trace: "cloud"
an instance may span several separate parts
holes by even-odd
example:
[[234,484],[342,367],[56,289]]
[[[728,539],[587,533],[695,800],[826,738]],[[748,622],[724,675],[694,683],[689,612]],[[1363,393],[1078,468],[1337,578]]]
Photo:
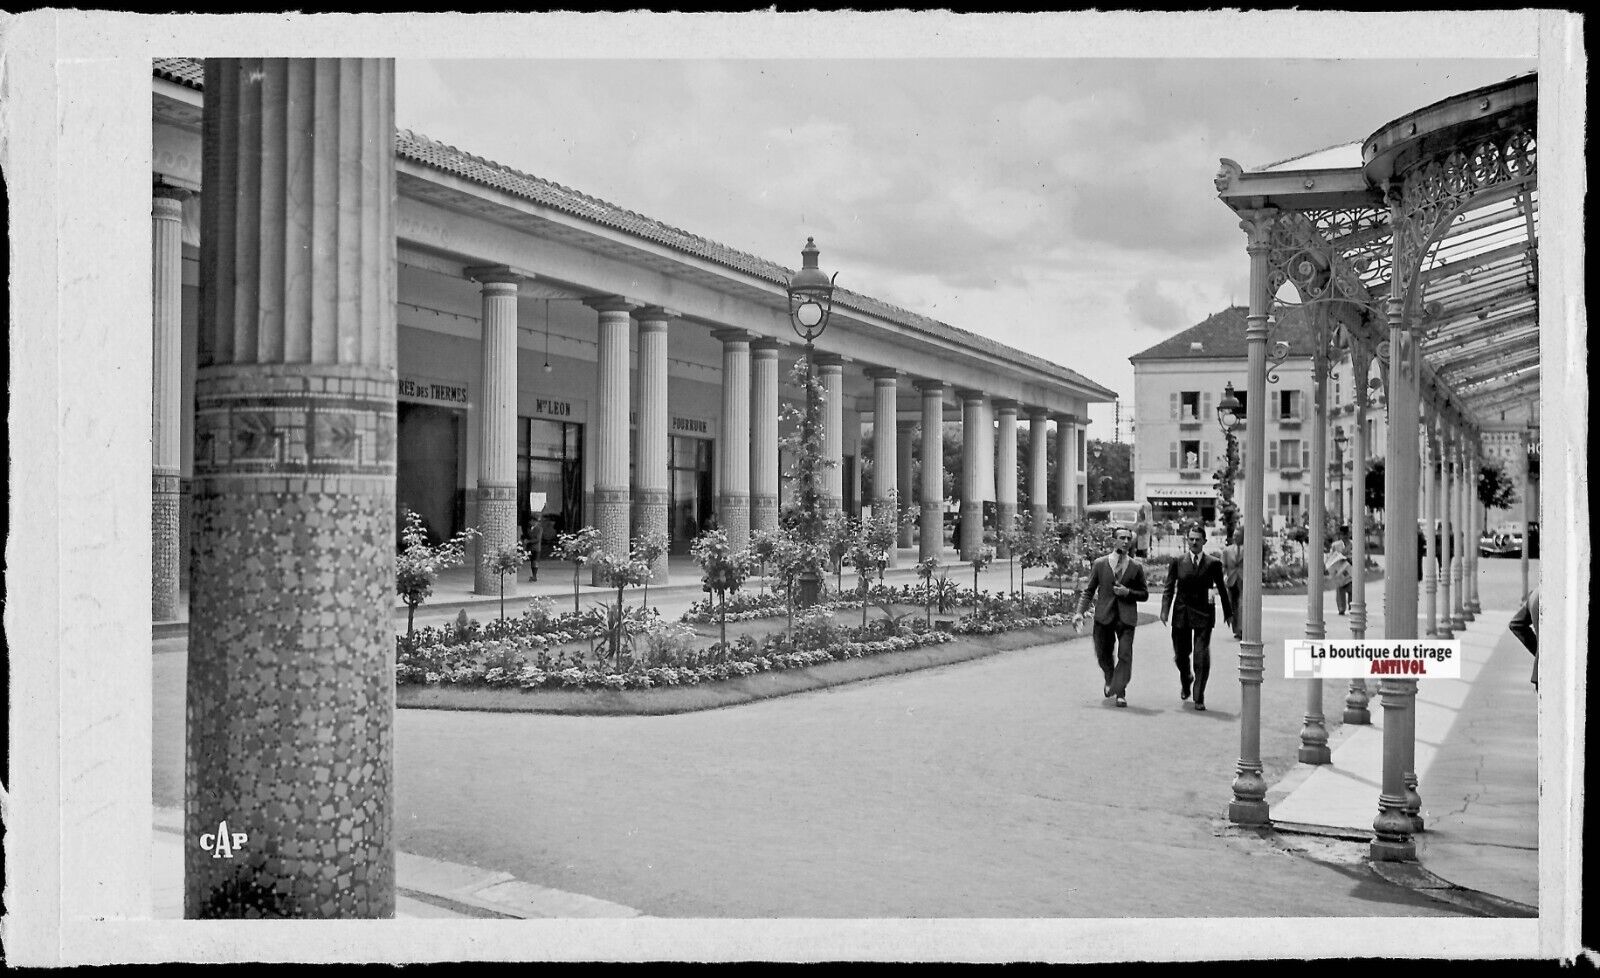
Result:
[[1137,324],[1169,334],[1174,333],[1193,324],[1187,321],[1181,304],[1165,296],[1160,282],[1145,278],[1137,283],[1125,293],[1125,301],[1128,309]]

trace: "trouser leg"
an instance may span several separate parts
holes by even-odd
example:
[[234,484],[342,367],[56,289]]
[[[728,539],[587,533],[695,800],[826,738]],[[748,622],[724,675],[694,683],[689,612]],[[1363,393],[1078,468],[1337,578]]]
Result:
[[1111,680],[1112,692],[1114,696],[1124,696],[1131,678],[1133,650],[1134,627],[1118,622],[1116,626],[1117,660]]
[[1114,664],[1113,659],[1113,648],[1116,636],[1114,626],[1095,622],[1093,628],[1093,638],[1097,659],[1103,674],[1105,685],[1110,686],[1113,681]]
[[1183,688],[1187,690],[1191,685],[1194,679],[1190,663],[1192,644],[1192,632],[1190,628],[1174,625],[1171,631],[1171,637],[1174,654],[1174,659]]
[[1195,703],[1203,703],[1205,690],[1210,670],[1210,652],[1209,648],[1212,626],[1205,626],[1193,629],[1193,657],[1194,675],[1193,698]]
[[1242,639],[1242,583],[1231,585],[1229,591],[1233,612],[1232,630],[1236,639]]

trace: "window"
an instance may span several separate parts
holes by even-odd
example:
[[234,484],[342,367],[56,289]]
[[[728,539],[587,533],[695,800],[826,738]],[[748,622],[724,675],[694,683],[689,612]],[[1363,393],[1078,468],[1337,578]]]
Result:
[[1213,409],[1213,395],[1209,392],[1191,390],[1170,393],[1169,398],[1170,417],[1183,425],[1197,424],[1210,416]]
[[1248,392],[1243,390],[1235,390],[1235,397],[1239,404],[1237,416],[1241,424],[1248,417]]
[[1169,468],[1182,472],[1199,472],[1210,467],[1210,450],[1209,443],[1196,439],[1169,442]]
[[1303,392],[1296,390],[1286,390],[1276,392],[1275,404],[1279,422],[1299,422],[1302,418]]
[[1268,443],[1269,454],[1268,469],[1296,470],[1309,467],[1309,444],[1297,439],[1285,439]]
[[1277,503],[1276,512],[1284,516],[1288,522],[1297,522],[1301,517],[1301,492],[1279,492],[1277,496]]
[[1200,409],[1200,391],[1185,391],[1180,393],[1180,418],[1186,420],[1198,420]]

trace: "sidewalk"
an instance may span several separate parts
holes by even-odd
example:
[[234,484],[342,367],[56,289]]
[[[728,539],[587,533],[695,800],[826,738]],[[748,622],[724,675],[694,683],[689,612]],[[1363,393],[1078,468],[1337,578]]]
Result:
[[[1462,679],[1419,682],[1416,701],[1415,764],[1425,829],[1414,836],[1423,874],[1412,873],[1409,883],[1431,889],[1447,883],[1509,902],[1501,912],[1532,915],[1538,899],[1537,698],[1529,679],[1532,659],[1504,627],[1515,611],[1506,600],[1515,596],[1481,589],[1488,606],[1454,638],[1462,642]],[[1342,724],[1331,737],[1332,763],[1319,766],[1299,765],[1268,791],[1271,818],[1277,830],[1370,841],[1381,788],[1384,712],[1376,681],[1369,681],[1371,725]],[[1282,613],[1266,616],[1269,681],[1281,676],[1281,641],[1300,637],[1302,623]],[[1369,594],[1376,606],[1367,636],[1383,636],[1381,585]],[[1348,619],[1330,615],[1328,638],[1349,638]],[[1325,680],[1338,694],[1327,697],[1341,708],[1348,680]]]
[[[642,916],[638,910],[615,903],[527,883],[507,874],[398,851],[396,855],[396,918],[482,918],[507,919],[556,918],[621,918]],[[156,919],[183,919],[183,862],[182,811],[172,808],[156,808],[152,840],[152,917]]]

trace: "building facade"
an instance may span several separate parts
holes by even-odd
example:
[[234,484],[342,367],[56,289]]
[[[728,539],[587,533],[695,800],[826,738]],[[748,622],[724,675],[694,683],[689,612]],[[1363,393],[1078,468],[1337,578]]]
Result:
[[[394,305],[397,324],[396,509],[416,511],[435,541],[475,526],[494,547],[512,541],[535,513],[552,519],[560,531],[595,525],[609,548],[621,549],[640,530],[660,531],[680,553],[699,531],[715,523],[742,546],[752,529],[772,528],[783,500],[780,408],[803,400],[790,372],[804,351],[790,323],[785,288],[790,269],[410,132],[394,134]],[[840,286],[827,332],[817,340],[817,370],[828,395],[823,420],[828,505],[853,511],[873,501],[860,499],[861,425],[875,422],[878,472],[894,473],[899,440],[922,437],[917,429],[949,422],[967,425],[973,498],[1014,508],[1016,480],[1031,477],[1027,460],[996,467],[1019,422],[1081,445],[1089,402],[1114,400],[1114,392],[1067,368]],[[188,484],[207,419],[194,411],[201,289],[199,252],[206,195],[201,176],[203,74],[200,61],[158,58],[153,71],[154,256],[157,291],[157,479],[171,491],[159,492],[155,567],[157,618],[169,613],[188,552]],[[1082,449],[1048,489],[1049,499],[1082,502]],[[938,505],[907,473],[878,482],[879,496],[897,490],[903,507]]]

